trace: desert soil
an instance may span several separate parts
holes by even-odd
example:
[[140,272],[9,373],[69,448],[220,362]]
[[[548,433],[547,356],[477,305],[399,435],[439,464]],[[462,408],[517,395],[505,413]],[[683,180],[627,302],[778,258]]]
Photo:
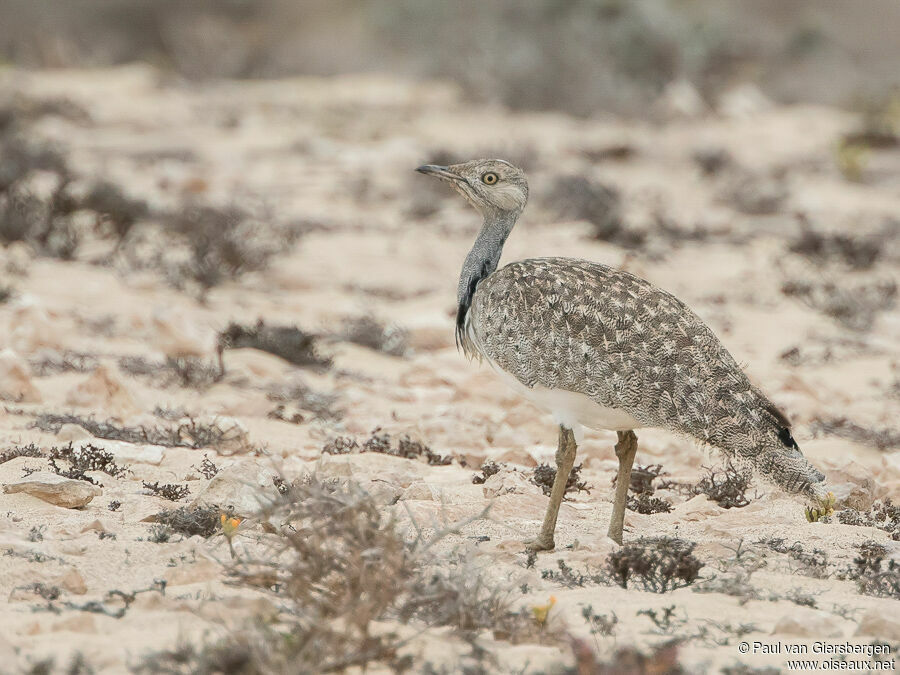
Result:
[[[274,605],[267,595],[227,584],[228,547],[224,537],[174,536],[164,543],[150,542],[153,514],[215,494],[250,517],[253,486],[269,491],[272,473],[350,477],[371,491],[405,534],[472,519],[439,542],[448,557],[463,554],[513,592],[514,607],[531,608],[555,599],[546,626],[585,642],[607,659],[620,646],[648,649],[681,635],[679,658],[688,672],[716,672],[735,663],[783,668],[787,655],[740,655],[739,642],[900,642],[896,600],[861,594],[853,580],[837,578],[863,541],[877,540],[896,557],[899,545],[879,528],[805,521],[803,502],[756,482],[744,508],[724,509],[706,497],[658,489],[675,506],[670,513],[627,513],[625,540],[670,534],[696,543],[702,580],[664,595],[606,584],[567,585],[545,574],[561,561],[581,572],[600,569],[616,546],[605,537],[615,468],[614,433],[587,430],[577,458],[591,491],[574,493],[561,509],[554,552],[542,553],[529,568],[522,541],[537,532],[548,499],[528,479],[536,465],[553,461],[557,432],[552,420],[503,386],[488,367],[466,362],[453,343],[457,269],[481,223],[456,195],[412,171],[420,163],[494,155],[520,161],[529,172],[532,202],[505,248],[504,262],[539,255],[579,256],[627,269],[680,296],[710,324],[746,371],[790,417],[802,451],[826,473],[835,493],[865,511],[875,499],[900,496],[900,449],[894,445],[900,412],[900,316],[890,302],[857,322],[855,294],[844,322],[783,288],[797,280],[832,294],[859,287],[887,288],[896,281],[897,235],[876,238],[900,211],[900,163],[891,150],[873,150],[857,182],[841,174],[835,152],[839,136],[860,124],[855,115],[824,107],[776,107],[742,91],[714,110],[650,121],[576,119],[557,114],[527,114],[466,102],[452,86],[372,77],[194,84],[170,80],[149,67],[126,67],[109,71],[2,72],[2,87],[32,101],[54,100],[87,114],[48,113],[30,126],[32,137],[56,144],[81,180],[103,178],[160,214],[191,201],[250,209],[266,223],[296,224],[303,234],[266,268],[217,285],[203,295],[173,286],[161,273],[124,264],[107,240],[87,241],[69,262],[47,257],[20,243],[3,250],[3,276],[16,293],[0,307],[5,412],[0,412],[0,449],[92,444],[109,449],[130,472],[118,478],[95,472],[100,492],[81,508],[59,507],[23,491],[0,495],[0,655],[0,671],[15,672],[50,656],[63,665],[77,651],[99,672],[126,672],[153,651],[225,636]],[[164,373],[135,376],[120,367],[122,357],[195,357],[214,364],[216,335],[232,321],[252,325],[259,319],[317,333],[320,353],[333,359],[329,368],[303,368],[256,349],[226,349],[222,381],[185,388]],[[230,430],[231,443],[203,448],[144,446],[95,438],[77,425],[43,433],[33,424],[41,413],[73,414],[133,427],[176,426],[190,417]],[[559,208],[550,189],[580,175],[620,191],[622,228],[646,233],[640,244],[594,238],[592,226]],[[723,457],[666,431],[642,430],[637,464],[661,464],[671,480],[695,483]],[[477,638],[501,672],[560,672],[576,662],[566,639],[510,644],[485,630]],[[322,454],[323,445],[339,435],[365,442],[377,427],[395,440],[406,435],[455,460],[447,466],[372,453]],[[876,242],[874,263],[853,267],[830,249],[817,258],[792,249],[804,227]],[[406,332],[406,352],[394,356],[337,338],[348,319],[370,316]],[[443,631],[426,632],[404,647],[421,670],[426,662],[453,673],[472,645]],[[696,590],[700,582],[727,575],[739,542],[765,564],[749,578],[755,597]],[[287,400],[285,420],[273,418],[272,390],[296,388],[336,397],[329,417]],[[771,537],[827,555],[826,578],[761,542]],[[0,465],[0,484],[13,484],[51,469],[45,457],[18,457]],[[161,578],[166,588],[139,593],[121,617],[83,609],[92,600],[117,610],[107,592],[152,589]],[[582,615],[584,607],[619,619],[612,636],[594,636]],[[187,486],[191,493],[174,504],[143,487],[156,481]],[[89,355],[91,367],[57,371],[37,364],[69,354]],[[695,154],[722,150],[728,166],[709,176],[699,169]],[[264,529],[251,516],[233,542],[251,549]],[[646,612],[675,605],[676,620],[668,629],[655,626]],[[505,467],[484,486],[471,479],[488,459]],[[198,469],[205,456],[220,470],[209,480]],[[49,601],[34,591],[37,582],[60,591]],[[836,419],[859,425],[843,435],[834,432]]]

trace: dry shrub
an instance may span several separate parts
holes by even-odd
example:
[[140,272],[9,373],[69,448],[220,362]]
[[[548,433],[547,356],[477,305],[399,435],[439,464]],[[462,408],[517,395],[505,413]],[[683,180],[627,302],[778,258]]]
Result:
[[867,541],[862,543],[857,547],[858,555],[854,558],[852,566],[841,575],[856,582],[859,593],[873,596],[900,599],[900,566],[895,559],[886,559],[888,552],[886,546],[874,541]]
[[619,191],[615,188],[579,175],[566,175],[556,177],[545,199],[547,207],[556,213],[558,217],[586,221],[592,225],[594,238],[606,241],[618,241],[624,232],[621,209],[621,197]]
[[267,398],[271,401],[287,404],[291,404],[303,411],[310,413],[312,418],[327,421],[333,421],[341,419],[345,412],[336,405],[339,399],[337,395],[315,390],[301,383],[286,385],[276,385],[269,388]]
[[59,353],[51,352],[45,352],[30,360],[29,364],[34,374],[39,377],[70,372],[86,373],[93,372],[99,364],[97,357],[90,354],[68,351]]
[[502,466],[491,460],[484,463],[481,468],[480,473],[473,475],[472,482],[474,484],[483,484],[492,476],[498,473],[502,470]]
[[[74,449],[72,441],[68,445],[61,447],[52,447],[48,453],[50,469],[57,474],[72,479],[81,480],[99,485],[92,477],[86,475],[86,471],[98,471],[114,477],[120,477],[129,472],[129,467],[122,467],[117,464],[113,455],[102,448],[89,443]],[[68,464],[66,468],[61,467],[55,462],[60,459]]]
[[822,434],[843,438],[866,445],[871,445],[880,450],[886,450],[900,446],[900,430],[893,429],[885,427],[881,428],[869,428],[851,421],[844,417],[817,418],[810,423],[810,428],[814,436]]
[[339,339],[363,346],[393,356],[404,357],[409,352],[407,331],[396,326],[385,324],[369,314],[361,317],[346,319],[342,328],[335,337]]
[[804,218],[800,235],[790,243],[789,248],[793,253],[797,253],[821,263],[836,261],[843,263],[854,269],[862,270],[871,268],[885,252],[888,242],[897,237],[898,223],[888,222],[877,231],[867,235],[857,235],[841,232],[835,233],[823,232],[814,227]]
[[789,280],[782,284],[781,290],[786,296],[797,298],[810,307],[834,319],[844,326],[854,330],[869,330],[879,313],[893,308],[896,304],[897,290],[896,282],[890,278],[886,278],[851,284],[825,280],[803,279],[798,278]]
[[144,377],[164,387],[175,384],[182,387],[203,390],[222,380],[224,374],[219,366],[207,362],[199,357],[168,357],[163,361],[154,361],[141,356],[124,356],[119,359],[118,366],[124,372],[132,376]]
[[330,358],[321,356],[318,352],[315,335],[306,332],[295,326],[277,326],[267,325],[260,318],[254,326],[243,325],[232,322],[218,337],[218,348],[220,353],[227,349],[254,348],[276,355],[295,365],[328,368],[331,364]]
[[658,593],[662,593],[690,585],[696,580],[703,565],[693,554],[695,543],[672,537],[641,538],[636,542],[627,544],[609,555],[606,564],[606,572],[614,582],[624,588],[631,587]]
[[741,508],[751,503],[745,492],[751,487],[752,476],[749,472],[738,469],[729,460],[722,469],[706,468],[706,474],[692,489],[693,494],[703,494],[723,508]]
[[483,630],[489,630],[497,640],[521,641],[524,637],[536,637],[537,627],[527,610],[513,611],[512,605],[515,592],[511,586],[502,586],[491,580],[473,559],[464,556],[456,559],[438,561],[419,572],[408,587],[406,600],[399,609],[399,617],[405,621],[414,618],[432,626],[450,626],[461,633],[474,635]]
[[552,581],[568,588],[583,587],[589,584],[593,585],[609,583],[609,580],[603,572],[583,574],[575,570],[562,559],[558,559],[557,564],[558,570],[548,569],[541,570],[541,579]]
[[179,501],[189,496],[190,492],[189,487],[175,484],[161,484],[157,481],[152,483],[143,480],[143,488],[147,490],[152,494],[161,497],[170,501]]
[[641,494],[636,497],[628,494],[625,506],[630,510],[643,514],[667,513],[671,512],[673,508],[672,503],[667,500],[656,497],[652,497],[646,494]]
[[839,522],[843,524],[877,528],[888,533],[894,541],[900,541],[900,507],[893,504],[891,498],[887,498],[883,501],[876,501],[867,511],[861,512],[852,508],[846,508],[836,513],[834,517]]
[[829,560],[827,552],[821,549],[815,548],[806,551],[800,541],[788,546],[784,538],[767,538],[757,542],[776,552],[786,554],[792,559],[793,571],[808,576],[821,579],[827,578],[832,575],[829,566]]
[[[326,673],[377,663],[399,671],[410,668],[409,658],[397,656],[404,643],[395,633],[384,629],[386,619],[428,626],[448,626],[466,636],[492,629],[497,638],[515,640],[536,632],[536,624],[528,614],[511,610],[512,588],[491,583],[476,561],[464,555],[449,561],[436,558],[430,551],[435,540],[407,542],[398,534],[393,521],[383,516],[374,500],[356,484],[307,478],[290,483],[280,480],[279,499],[265,510],[266,532],[260,539],[263,546],[251,554],[244,547],[229,568],[230,583],[272,595],[281,611],[276,622],[267,621],[226,641],[195,648],[185,645],[149,656],[140,668],[141,672],[212,673],[225,662],[241,673]],[[166,517],[173,528],[185,514],[178,511],[178,517]]]
[[[630,491],[637,495],[627,494],[626,504],[627,508],[642,514],[667,513],[672,511],[672,504],[667,500],[652,496],[655,491],[654,480],[666,473],[660,464],[646,466],[638,465],[633,467],[630,479]],[[616,482],[618,476],[613,476],[613,486]]]
[[[534,468],[533,476],[531,482],[540,487],[545,496],[549,496],[552,491],[552,487],[556,477],[557,469],[547,464],[541,464]],[[574,492],[584,491],[590,493],[591,488],[584,481],[580,479],[580,472],[583,466],[581,463],[573,466],[566,483],[564,494],[568,494]]]
[[400,437],[395,448],[389,434],[380,432],[380,427],[373,430],[372,435],[362,446],[361,452],[372,452],[410,459],[418,459],[426,461],[429,465],[438,466],[445,466],[452,463],[452,456],[441,455],[433,451],[423,442],[411,439],[407,434]]
[[66,424],[75,424],[87,430],[93,437],[139,444],[159,445],[167,447],[234,449],[238,451],[246,451],[254,449],[247,442],[244,432],[236,426],[221,425],[215,421],[211,422],[202,422],[190,417],[186,421],[175,426],[163,427],[131,427],[120,425],[111,420],[101,422],[89,417],[76,415],[47,413],[38,415],[32,426],[42,431],[55,434]]
[[44,452],[38,447],[33,442],[25,446],[16,446],[2,452],[0,452],[0,464],[2,464],[12,460],[18,457],[30,457],[32,458],[44,456]]
[[238,277],[247,272],[265,269],[273,257],[283,252],[295,239],[289,231],[280,232],[252,217],[241,208],[187,205],[168,218],[169,231],[180,238],[191,254],[187,260],[170,268],[168,272],[171,281],[177,286],[182,287],[189,282],[197,283],[203,291]]
[[220,520],[220,511],[217,507],[198,506],[194,507],[179,507],[175,509],[168,509],[158,512],[155,517],[156,522],[172,531],[189,537],[196,535],[207,538],[215,534],[218,529]]

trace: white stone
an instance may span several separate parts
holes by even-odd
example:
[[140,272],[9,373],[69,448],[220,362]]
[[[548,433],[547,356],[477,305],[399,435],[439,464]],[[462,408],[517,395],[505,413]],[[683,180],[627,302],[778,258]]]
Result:
[[794,635],[819,639],[826,638],[837,638],[845,636],[842,625],[845,621],[838,617],[825,611],[803,607],[795,607],[782,616],[778,621],[772,632],[773,635]]
[[41,396],[38,390],[33,384],[27,363],[17,353],[10,349],[4,349],[0,354],[0,398],[17,402],[36,403],[41,401]]
[[37,472],[22,480],[4,485],[4,492],[9,493],[24,492],[52,504],[67,508],[80,508],[88,504],[94,497],[103,494],[100,487],[84,481],[66,478],[50,472]]
[[900,618],[883,610],[869,609],[864,615],[860,621],[856,633],[857,636],[872,636],[879,639],[894,642],[900,641]]
[[238,516],[246,517],[257,513],[262,509],[271,504],[279,497],[273,480],[280,475],[273,469],[248,463],[238,463],[223,469],[211,479],[208,485],[192,502],[192,506],[217,506],[224,510],[232,508]]
[[507,494],[528,494],[536,496],[543,494],[541,489],[533,483],[522,473],[518,471],[506,470],[501,470],[500,472],[489,477],[484,484],[482,490],[485,498],[493,498]]

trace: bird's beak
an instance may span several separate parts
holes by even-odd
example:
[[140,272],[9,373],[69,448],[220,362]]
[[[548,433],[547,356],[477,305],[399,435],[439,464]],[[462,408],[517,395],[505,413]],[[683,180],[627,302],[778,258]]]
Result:
[[462,177],[450,170],[450,167],[435,165],[422,165],[417,168],[416,171],[427,175],[431,175],[439,178],[443,180],[456,181],[462,180]]

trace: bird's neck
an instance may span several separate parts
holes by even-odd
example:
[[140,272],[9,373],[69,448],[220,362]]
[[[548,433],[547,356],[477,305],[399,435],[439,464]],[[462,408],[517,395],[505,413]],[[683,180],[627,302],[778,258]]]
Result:
[[519,212],[490,212],[484,214],[484,223],[472,248],[464,261],[458,285],[458,299],[457,332],[461,330],[475,291],[479,282],[497,269],[504,244],[516,222]]

